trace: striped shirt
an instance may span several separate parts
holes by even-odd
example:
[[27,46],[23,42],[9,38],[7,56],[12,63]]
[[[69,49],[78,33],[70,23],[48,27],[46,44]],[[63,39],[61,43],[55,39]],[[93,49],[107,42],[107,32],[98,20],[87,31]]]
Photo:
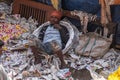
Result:
[[61,46],[59,47],[62,47],[61,39],[59,30],[55,28],[52,26],[48,26],[48,28],[47,28],[43,39],[43,43],[45,43],[50,42],[54,40],[57,42],[59,42],[57,43]]

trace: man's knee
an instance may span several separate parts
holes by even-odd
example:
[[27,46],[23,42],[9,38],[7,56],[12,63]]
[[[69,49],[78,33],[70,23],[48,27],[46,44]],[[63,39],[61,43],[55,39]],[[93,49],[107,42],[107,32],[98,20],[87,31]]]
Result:
[[52,48],[54,52],[59,51],[62,49],[58,42],[54,41],[50,42]]

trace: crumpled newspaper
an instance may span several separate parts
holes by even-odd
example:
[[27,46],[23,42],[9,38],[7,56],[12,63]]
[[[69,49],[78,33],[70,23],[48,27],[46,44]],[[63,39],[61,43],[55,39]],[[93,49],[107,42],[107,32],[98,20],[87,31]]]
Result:
[[0,64],[0,80],[11,80],[13,79],[9,78],[3,66]]
[[60,70],[56,72],[56,75],[62,79],[64,79],[71,75],[71,71],[70,73],[69,68],[64,68],[66,69],[60,69]]
[[108,80],[106,79],[101,75],[100,75],[94,71],[92,70],[90,66],[85,67],[89,70],[92,77],[92,80]]
[[12,11],[12,7],[7,5],[6,3],[2,2],[0,2],[0,12],[8,14],[11,14]]

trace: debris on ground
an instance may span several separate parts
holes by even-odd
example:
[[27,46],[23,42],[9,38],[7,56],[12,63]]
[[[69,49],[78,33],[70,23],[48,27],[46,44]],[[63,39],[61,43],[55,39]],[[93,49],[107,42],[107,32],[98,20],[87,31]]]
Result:
[[[65,68],[61,69],[60,69],[58,64],[60,63],[58,58],[55,56],[51,56],[54,57],[51,62],[49,62],[45,59],[47,58],[42,58],[42,62],[38,64],[34,64],[34,59],[33,54],[27,43],[29,43],[29,40],[27,40],[27,36],[31,34],[33,30],[35,30],[38,24],[31,16],[28,20],[24,18],[21,18],[19,14],[14,15],[10,15],[10,13],[9,13],[7,14],[6,14],[4,20],[2,16],[2,18],[0,21],[0,26],[4,28],[1,30],[7,30],[3,32],[0,31],[0,38],[7,43],[6,44],[3,48],[5,48],[4,49],[3,53],[0,56],[0,62],[3,66],[9,77],[13,80],[91,80],[89,79],[96,80],[107,80],[108,76],[111,77],[112,75],[117,73],[117,70],[115,73],[114,71],[118,69],[119,71],[118,67],[120,66],[120,53],[115,51],[114,49],[110,49],[102,58],[96,59],[89,57],[81,56],[75,53],[74,49],[69,50],[68,53],[65,54],[65,61],[67,65]],[[19,33],[19,30],[21,30],[24,28],[25,31]],[[15,30],[17,35],[15,36],[10,36],[13,35],[15,32]],[[0,3],[0,6],[4,5],[2,2],[2,5]],[[2,9],[2,7],[0,7],[0,9],[1,11]],[[110,73],[114,72],[113,74]],[[9,9],[7,8],[6,8],[7,10]],[[10,31],[11,29],[11,33]]]

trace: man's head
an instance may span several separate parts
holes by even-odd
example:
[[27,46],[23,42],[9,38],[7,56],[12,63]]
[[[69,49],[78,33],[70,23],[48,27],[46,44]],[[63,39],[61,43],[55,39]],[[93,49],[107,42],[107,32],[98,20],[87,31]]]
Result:
[[55,24],[59,23],[60,20],[62,16],[62,12],[60,11],[53,11],[50,15],[50,20],[51,24]]

